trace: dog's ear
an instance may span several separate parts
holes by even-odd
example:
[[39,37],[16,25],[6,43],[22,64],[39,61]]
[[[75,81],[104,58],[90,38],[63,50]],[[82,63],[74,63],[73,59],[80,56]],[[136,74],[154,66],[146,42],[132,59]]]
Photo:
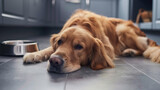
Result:
[[113,62],[109,56],[108,56],[106,51],[105,50],[104,44],[98,39],[94,39],[93,51],[91,52],[93,52],[91,62],[90,60],[91,68],[95,70],[102,69],[108,67],[114,67],[115,66]]
[[50,39],[50,43],[53,48],[53,51],[55,51],[57,47],[56,41],[57,43],[56,38],[60,35],[56,34],[53,34]]

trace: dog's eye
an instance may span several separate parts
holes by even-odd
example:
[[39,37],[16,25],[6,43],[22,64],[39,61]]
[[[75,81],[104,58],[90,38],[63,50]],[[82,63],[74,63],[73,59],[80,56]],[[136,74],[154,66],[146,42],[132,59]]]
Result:
[[58,45],[61,45],[62,44],[62,40],[58,40]]
[[79,50],[83,48],[80,44],[78,44],[73,47],[78,50]]

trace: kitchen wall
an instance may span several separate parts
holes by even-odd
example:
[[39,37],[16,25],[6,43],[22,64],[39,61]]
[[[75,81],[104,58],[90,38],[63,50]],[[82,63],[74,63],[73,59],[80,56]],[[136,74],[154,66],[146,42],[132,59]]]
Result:
[[147,30],[156,31],[160,30],[160,16],[159,12],[160,6],[160,0],[0,0],[0,34],[1,38],[7,39],[8,36],[6,38],[5,35],[8,35],[12,36],[11,38],[13,38],[16,36],[20,38],[22,37],[44,35],[48,32],[48,33],[55,32],[59,32],[61,28],[73,12],[77,9],[84,9],[89,10],[102,15],[109,17],[114,17],[123,19],[127,20],[131,20],[135,21],[135,19],[139,9],[142,8],[149,10],[151,10],[153,15],[152,20],[153,21],[148,23],[140,22],[139,27],[144,30]]

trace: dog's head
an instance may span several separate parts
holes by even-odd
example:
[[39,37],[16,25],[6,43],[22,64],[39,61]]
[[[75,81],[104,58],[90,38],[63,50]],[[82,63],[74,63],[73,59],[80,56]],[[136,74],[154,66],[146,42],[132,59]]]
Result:
[[86,30],[82,28],[77,26],[73,26],[66,29],[58,34],[53,34],[50,40],[50,42],[53,48],[54,52],[50,57],[49,61],[48,62],[48,71],[51,71],[59,73],[66,73],[75,71],[81,68],[81,65],[89,65],[91,68],[96,70],[101,69],[108,67],[114,67],[114,65],[111,59],[107,56],[104,45],[99,39],[95,38]]

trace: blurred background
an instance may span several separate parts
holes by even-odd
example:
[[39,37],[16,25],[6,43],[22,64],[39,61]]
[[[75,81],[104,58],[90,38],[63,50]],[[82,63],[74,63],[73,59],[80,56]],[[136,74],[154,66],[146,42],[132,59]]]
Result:
[[113,17],[120,18],[126,20],[131,20],[136,23],[137,20],[137,24],[143,31],[151,33],[158,34],[160,29],[160,0],[0,0],[0,41],[11,39],[24,39],[30,37],[35,37],[48,35],[48,36],[52,34],[53,33],[58,33],[61,29],[64,24],[73,12],[77,9],[84,9],[109,17]]

